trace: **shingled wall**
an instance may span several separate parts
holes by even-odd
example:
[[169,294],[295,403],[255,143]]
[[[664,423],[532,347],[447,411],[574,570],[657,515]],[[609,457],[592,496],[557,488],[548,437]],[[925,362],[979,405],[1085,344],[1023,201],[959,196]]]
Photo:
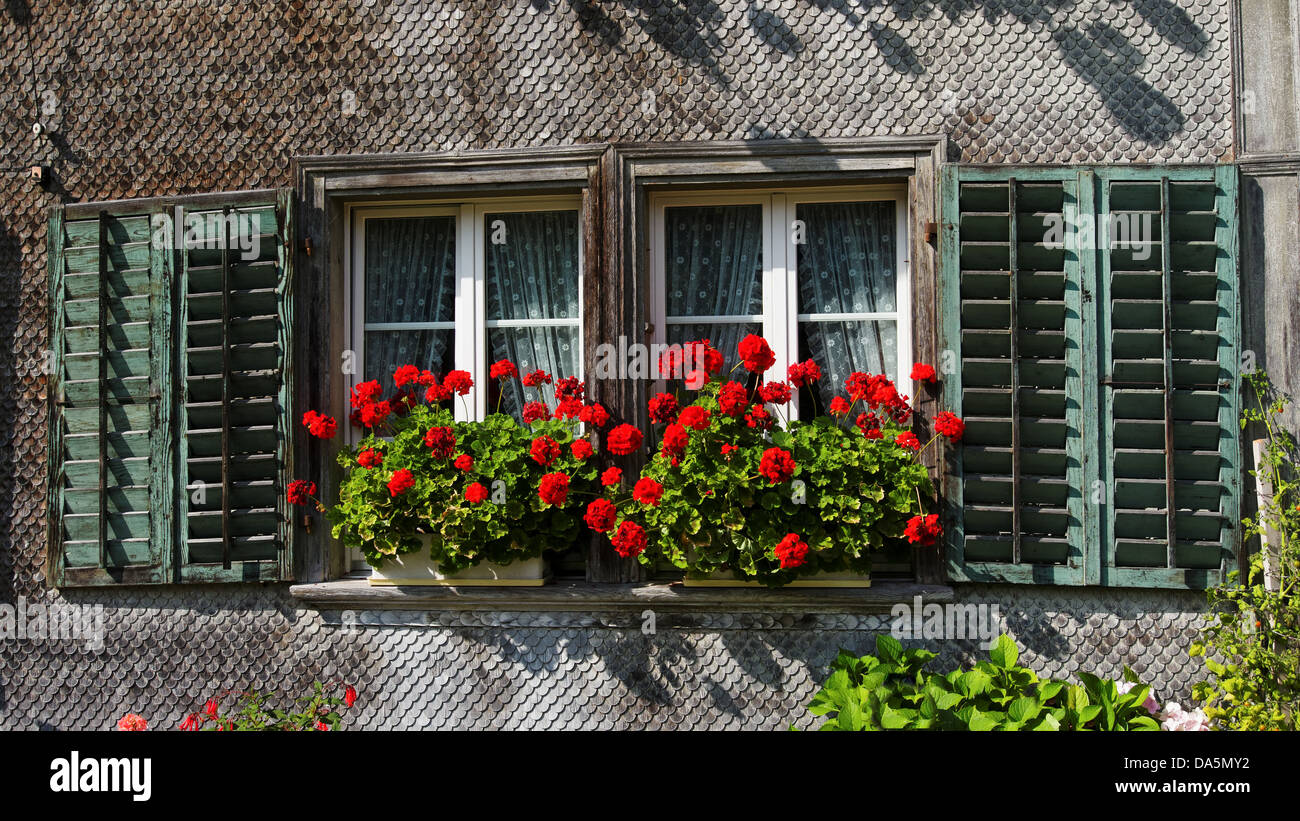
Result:
[[[604,141],[747,139],[941,133],[950,136],[955,160],[998,163],[1211,162],[1233,159],[1229,8],[1218,0],[676,0],[470,0],[437,4],[398,2],[47,2],[7,0],[0,19],[0,351],[0,601],[55,599],[45,584],[45,210],[55,203],[291,185],[290,159],[300,155],[526,146]],[[73,603],[106,605],[108,636],[101,652],[66,642],[0,642],[0,727],[107,727],[128,708],[165,725],[215,689],[278,686],[329,676],[357,681],[365,706],[353,719],[364,726],[784,726],[794,720],[838,646],[865,651],[880,617],[852,616],[785,622],[718,613],[648,637],[614,617],[531,614],[360,614],[351,626],[299,604],[281,587],[220,586],[68,592]],[[1109,673],[1130,662],[1174,697],[1185,696],[1194,668],[1178,649],[1195,627],[1200,594],[975,587],[958,591],[964,599],[997,601],[1038,669],[1056,674],[1082,665]],[[48,191],[25,180],[19,170],[38,163],[52,169]]]

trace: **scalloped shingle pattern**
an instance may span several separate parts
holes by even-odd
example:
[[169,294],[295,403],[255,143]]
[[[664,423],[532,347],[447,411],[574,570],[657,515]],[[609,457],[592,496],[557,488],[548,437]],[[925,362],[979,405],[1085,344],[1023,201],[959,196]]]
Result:
[[[293,4],[107,0],[94,4],[16,0],[0,11],[0,337],[7,341],[0,356],[0,601],[43,597],[45,445],[45,210],[51,203],[287,185],[293,155],[420,151],[611,141],[855,136],[938,132],[950,136],[955,158],[975,162],[1209,162],[1231,155],[1229,4],[1210,0],[880,0],[467,0],[439,4],[361,0]],[[69,593],[70,598],[106,604],[110,639],[101,654],[60,645],[0,644],[0,725],[105,726],[126,708],[172,718],[214,688],[261,686],[335,674],[363,682],[371,694],[357,720],[368,726],[785,726],[839,645],[866,650],[874,623],[850,621],[809,629],[735,628],[717,619],[648,639],[636,629],[567,622],[522,625],[509,619],[427,627],[365,626],[346,634],[276,591],[225,587]],[[1181,694],[1192,669],[1180,654],[1200,597],[1023,590],[1004,595],[1028,612],[1023,632],[1044,642],[1029,654],[1044,666],[1131,661],[1167,677]],[[53,168],[51,190],[41,192],[16,172],[38,162]],[[48,134],[31,136],[37,118]]]

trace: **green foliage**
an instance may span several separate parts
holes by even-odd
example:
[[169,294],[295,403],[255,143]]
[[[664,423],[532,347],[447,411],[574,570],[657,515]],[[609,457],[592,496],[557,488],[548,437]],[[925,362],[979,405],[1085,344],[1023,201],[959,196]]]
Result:
[[1018,648],[1008,636],[1001,636],[986,659],[969,670],[958,669],[942,675],[923,669],[936,655],[924,649],[904,649],[899,641],[888,635],[877,636],[876,655],[857,658],[842,650],[833,664],[829,679],[808,706],[811,713],[828,717],[819,729],[828,730],[1088,730],[1157,730],[1161,727],[1144,705],[1149,692],[1128,669],[1124,675],[1134,686],[1123,694],[1115,682],[1080,672],[1078,685],[1039,677],[1033,671],[1018,665]]
[[273,706],[274,693],[248,692],[238,694],[229,712],[222,712],[220,698],[210,700],[204,711],[191,714],[180,727],[185,730],[230,731],[329,731],[338,729],[341,719],[340,711],[348,707],[346,698],[327,693],[325,685],[318,681],[313,684],[313,694],[294,700],[301,707],[287,710]]
[[1191,655],[1202,658],[1213,678],[1195,684],[1193,695],[1204,703],[1205,714],[1220,728],[1239,730],[1297,729],[1300,700],[1300,588],[1300,484],[1297,480],[1297,448],[1295,438],[1278,423],[1290,400],[1276,390],[1263,370],[1244,374],[1243,381],[1255,398],[1255,406],[1245,405],[1241,421],[1242,430],[1254,423],[1266,439],[1263,462],[1251,475],[1271,485],[1273,496],[1254,516],[1243,519],[1245,539],[1269,534],[1275,582],[1270,584],[1263,552],[1254,552],[1245,571],[1231,574],[1227,583],[1208,591],[1210,610],[1201,640],[1191,647]]
[[[893,442],[894,435],[906,429],[887,421],[881,439],[868,439],[846,418],[823,415],[809,421],[789,420],[783,429],[765,431],[719,411],[719,382],[713,380],[700,390],[692,404],[710,411],[710,425],[705,431],[690,430],[687,450],[676,462],[659,452],[648,462],[641,475],[662,484],[664,490],[658,506],[641,505],[627,498],[620,503],[621,517],[643,521],[650,545],[639,561],[653,565],[662,556],[674,565],[700,574],[729,569],[735,577],[776,586],[823,571],[870,572],[871,553],[901,539],[909,519],[925,512],[920,499],[933,495],[931,480],[915,451]],[[758,471],[764,451],[775,446],[789,452],[797,466],[791,479],[774,485]],[[797,568],[782,569],[773,548],[791,532],[809,545],[807,561]]]
[[[371,430],[357,446],[342,449],[337,460],[346,474],[340,484],[338,503],[328,511],[334,536],[350,547],[358,547],[370,565],[379,566],[387,557],[421,550],[423,536],[429,540],[430,555],[447,574],[486,561],[502,564],[536,557],[547,551],[572,547],[583,527],[582,507],[595,495],[597,470],[594,459],[579,460],[569,451],[579,423],[560,420],[535,421],[527,430],[512,417],[498,412],[479,422],[457,422],[446,407],[419,405],[403,415],[393,415],[386,438]],[[540,499],[538,488],[543,475],[556,471],[571,478],[566,503],[559,507]],[[423,440],[427,431],[435,427],[451,427],[456,437],[455,454],[449,458],[437,458]],[[545,468],[530,457],[531,442],[537,436],[548,435],[561,447],[561,457]],[[411,470],[415,484],[410,490],[393,497],[387,484],[398,469]],[[370,448],[383,454],[383,465],[369,469],[357,465],[357,454]],[[465,490],[476,481],[493,492],[486,501],[475,504],[465,498]],[[452,464],[459,453],[473,456],[473,467],[467,473]]]

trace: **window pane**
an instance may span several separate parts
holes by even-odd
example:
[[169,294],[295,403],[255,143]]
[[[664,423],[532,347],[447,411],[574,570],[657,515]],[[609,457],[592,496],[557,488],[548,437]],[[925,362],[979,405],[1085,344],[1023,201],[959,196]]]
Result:
[[484,214],[485,269],[489,320],[550,319],[579,319],[579,218],[576,210],[489,214]]
[[671,316],[727,316],[759,314],[762,310],[762,205],[738,205],[673,207],[665,208],[665,272],[667,313]]
[[[491,360],[508,359],[516,364],[521,375],[539,369],[546,371],[556,379],[580,375],[581,346],[578,327],[574,326],[550,327],[502,328],[489,330],[488,337]],[[537,388],[522,389],[517,380],[508,380],[504,397],[501,402],[501,411],[520,417],[524,402],[538,399]],[[489,413],[496,410],[500,380],[489,380]],[[544,385],[542,391],[548,404],[554,409],[553,385]]]
[[802,203],[797,206],[797,217],[804,225],[806,242],[796,245],[799,300],[799,314],[890,312],[896,311],[896,225],[895,202]]
[[376,379],[383,386],[386,396],[396,390],[391,377],[398,366],[409,364],[432,371],[440,377],[455,368],[453,343],[454,330],[433,330],[369,331],[365,333],[365,359],[363,380]]
[[[823,376],[818,384],[818,409],[824,411],[834,395],[844,395],[844,381],[851,372],[859,371],[876,374],[885,374],[892,379],[897,380],[897,324],[893,321],[864,320],[844,322],[799,322],[799,346],[803,356],[813,358],[821,368]],[[814,414],[805,400],[801,405],[801,416],[808,417]]]
[[428,216],[424,217],[369,219],[365,221],[365,323],[452,321],[454,316],[455,270],[455,218],[450,216]]

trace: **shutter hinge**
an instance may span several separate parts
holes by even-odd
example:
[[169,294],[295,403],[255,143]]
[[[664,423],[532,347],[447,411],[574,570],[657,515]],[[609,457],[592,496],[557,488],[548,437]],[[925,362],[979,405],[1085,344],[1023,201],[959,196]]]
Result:
[[312,518],[310,514],[303,514],[302,519],[302,525],[308,535],[312,534]]
[[312,241],[310,237],[305,237],[302,244],[303,245],[303,249],[307,256],[311,257],[313,250],[313,245]]

